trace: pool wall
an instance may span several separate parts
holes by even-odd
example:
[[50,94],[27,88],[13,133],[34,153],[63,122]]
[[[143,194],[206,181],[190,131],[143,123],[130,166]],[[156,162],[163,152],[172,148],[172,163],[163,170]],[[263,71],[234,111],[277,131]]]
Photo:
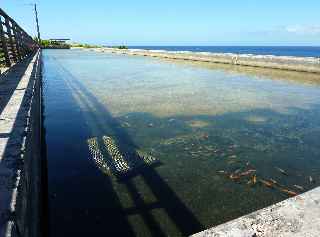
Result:
[[[43,173],[45,162],[42,156],[41,145],[42,140],[41,111],[41,53],[36,60],[31,62],[34,74],[30,75],[28,80],[33,81],[34,84],[26,91],[26,117],[28,120],[25,130],[21,156],[24,162],[21,174],[16,202],[12,211],[15,215],[7,222],[10,229],[4,236],[39,236],[46,224],[42,218],[45,196],[45,174]],[[297,237],[308,230],[312,237],[320,235],[320,198],[320,189],[317,188],[306,193],[260,210],[251,214],[221,225],[215,228],[200,233],[195,236],[255,236],[271,236],[260,234],[263,233],[271,234],[276,237],[278,233],[285,233],[289,236],[295,236],[290,234],[295,233]],[[117,53],[123,53],[123,51],[117,51]],[[250,225],[252,229],[247,226]]]
[[122,54],[155,57],[169,59],[185,60],[190,61],[213,63],[228,64],[242,66],[246,66],[264,68],[276,69],[292,71],[314,73],[320,73],[320,58],[306,57],[281,56],[265,55],[232,54],[222,53],[210,53],[188,52],[176,52],[149,50],[142,50],[105,48],[99,48],[95,49],[85,49],[100,52],[108,52]]
[[43,194],[46,193],[43,189],[45,179],[43,179],[43,158],[41,153],[42,131],[41,119],[42,114],[41,110],[41,95],[42,97],[41,86],[42,77],[41,68],[41,62],[42,58],[40,52],[38,57],[33,66],[34,68],[34,84],[29,92],[30,98],[28,114],[29,119],[29,123],[26,128],[26,133],[23,157],[24,163],[17,201],[16,214],[17,212],[17,222],[18,232],[20,232],[21,236],[29,237],[34,236],[42,236],[41,231],[45,225],[42,219],[42,206]]
[[319,187],[305,193],[262,209],[247,215],[217,226],[194,235],[192,237],[203,237],[226,236],[240,237],[255,236],[263,237],[272,236],[286,236],[290,237],[301,236],[320,236],[320,189]]

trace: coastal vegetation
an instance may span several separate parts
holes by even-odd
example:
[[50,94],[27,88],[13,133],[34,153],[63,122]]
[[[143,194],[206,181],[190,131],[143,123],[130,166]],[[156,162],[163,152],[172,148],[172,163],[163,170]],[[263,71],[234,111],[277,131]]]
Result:
[[[84,43],[66,43],[65,41],[49,40],[40,40],[40,41],[36,38],[34,39],[40,44],[42,48],[47,49],[59,49],[80,48],[90,49],[95,48],[99,48],[106,47],[116,49],[128,49],[128,46],[124,45],[110,46],[104,46],[92,44]],[[1,52],[0,54],[0,60],[1,58]]]
[[114,46],[111,48],[124,49],[128,49],[128,47],[124,45],[119,45],[121,46]]
[[73,43],[72,42],[71,47],[78,48],[88,48],[86,49],[95,48],[100,48],[104,47],[116,49],[128,49],[128,46],[124,45],[110,46],[105,46],[95,45],[83,43]]
[[83,43],[84,44],[80,43],[73,43],[72,42],[71,47],[86,48],[100,48],[103,46],[95,45],[94,45]]
[[66,43],[65,41],[49,40],[41,40],[40,43],[41,47],[47,49],[57,49],[61,48],[64,49],[68,49],[72,47],[75,48],[88,48],[86,49],[93,48],[101,48],[102,46],[90,44],[84,43]]
[[69,49],[71,45],[67,43],[64,41],[48,40],[40,40],[36,39],[36,41],[38,41],[41,47],[41,48],[46,49]]

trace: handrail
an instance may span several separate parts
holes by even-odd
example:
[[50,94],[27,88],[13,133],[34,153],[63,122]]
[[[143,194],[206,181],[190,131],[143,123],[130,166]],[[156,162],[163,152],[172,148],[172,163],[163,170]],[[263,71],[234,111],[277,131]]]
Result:
[[17,23],[0,8],[0,65],[3,64],[9,67],[27,57],[33,53],[39,48],[39,44],[33,40],[31,36],[26,33]]

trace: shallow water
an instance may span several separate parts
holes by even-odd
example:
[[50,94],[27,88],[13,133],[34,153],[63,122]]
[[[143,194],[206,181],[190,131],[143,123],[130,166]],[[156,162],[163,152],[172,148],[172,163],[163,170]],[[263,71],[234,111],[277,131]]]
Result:
[[[44,55],[44,95],[46,140],[48,157],[49,205],[50,231],[53,236],[77,235],[82,236],[97,234],[101,235],[142,236],[185,236],[213,226],[274,203],[288,198],[287,190],[301,193],[317,186],[320,181],[320,149],[319,145],[320,131],[320,78],[314,75],[255,69],[194,64],[161,60],[152,58],[70,50],[45,50]],[[269,188],[263,182],[271,179],[278,181]]]

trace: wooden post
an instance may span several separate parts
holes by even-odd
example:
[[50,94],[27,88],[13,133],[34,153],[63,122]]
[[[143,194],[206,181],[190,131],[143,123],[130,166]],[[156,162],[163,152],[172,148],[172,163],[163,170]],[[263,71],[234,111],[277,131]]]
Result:
[[3,27],[3,23],[0,17],[0,34],[3,52],[4,53],[6,66],[10,67],[11,66],[11,62],[10,59],[7,45],[7,41],[5,35]]

